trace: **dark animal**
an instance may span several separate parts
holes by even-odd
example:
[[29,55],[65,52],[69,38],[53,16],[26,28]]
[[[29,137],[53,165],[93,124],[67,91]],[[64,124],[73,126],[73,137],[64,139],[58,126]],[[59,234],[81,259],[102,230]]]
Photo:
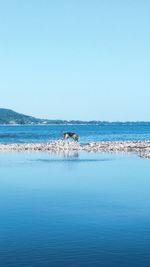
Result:
[[64,139],[72,138],[73,140],[78,141],[79,141],[80,138],[79,135],[76,134],[71,132],[65,132],[64,135]]

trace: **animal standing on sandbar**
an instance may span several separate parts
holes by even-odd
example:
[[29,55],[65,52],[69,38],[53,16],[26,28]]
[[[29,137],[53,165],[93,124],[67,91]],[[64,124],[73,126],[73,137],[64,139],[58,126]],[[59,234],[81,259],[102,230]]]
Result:
[[69,132],[65,132],[64,135],[64,139],[67,139],[72,138],[73,140],[78,142],[80,138],[79,135],[78,135],[75,133]]

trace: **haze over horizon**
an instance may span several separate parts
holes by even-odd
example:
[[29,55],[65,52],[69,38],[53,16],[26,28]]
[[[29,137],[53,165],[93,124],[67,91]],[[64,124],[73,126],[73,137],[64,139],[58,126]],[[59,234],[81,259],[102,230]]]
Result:
[[66,0],[62,1],[58,0],[52,2],[47,0],[29,0],[23,1],[15,0],[13,1],[8,0],[1,2],[0,17],[0,34],[1,38],[0,47],[0,56],[1,60],[0,69],[1,74],[0,85],[1,92],[0,107],[12,109],[17,112],[41,118],[49,119],[117,121],[150,121],[150,111],[149,107],[150,91],[150,18],[149,14],[150,6],[150,2],[147,0],[142,1],[138,0],[128,1],[111,0],[105,1],[92,0],[72,1]]

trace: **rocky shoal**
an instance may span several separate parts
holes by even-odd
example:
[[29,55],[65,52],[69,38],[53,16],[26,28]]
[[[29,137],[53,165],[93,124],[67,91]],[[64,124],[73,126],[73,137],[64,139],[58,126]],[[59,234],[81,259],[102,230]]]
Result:
[[130,141],[102,142],[93,142],[85,144],[80,144],[76,142],[70,142],[62,140],[57,140],[59,141],[52,141],[48,143],[34,144],[0,144],[0,151],[16,151],[20,152],[29,151],[37,151],[50,152],[59,153],[63,152],[64,153],[84,151],[91,152],[120,152],[135,153],[142,157],[146,158],[150,158],[150,140],[148,141]]

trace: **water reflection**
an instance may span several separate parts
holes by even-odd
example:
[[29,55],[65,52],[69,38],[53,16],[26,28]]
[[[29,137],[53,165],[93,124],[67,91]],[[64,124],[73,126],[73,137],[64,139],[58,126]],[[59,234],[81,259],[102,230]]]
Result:
[[59,151],[50,153],[52,155],[61,157],[65,159],[78,159],[79,157],[79,152],[77,151]]
[[87,164],[88,163],[99,162],[110,161],[114,160],[114,157],[112,157],[108,154],[106,154],[106,153],[102,155],[103,154],[89,153],[85,152],[69,151],[65,151],[61,152],[53,152],[41,154],[39,155],[41,156],[35,159],[30,159],[30,161],[48,163],[58,163],[62,164],[62,163],[66,165],[66,164],[70,166],[71,165],[77,166],[78,164],[83,163]]
[[[122,267],[126,266],[149,267],[150,259],[149,249],[150,245],[150,240],[149,236],[150,228],[150,218],[149,214],[150,208],[150,162],[136,157],[131,157],[118,155],[86,153],[59,153],[51,155],[47,153],[42,153],[0,153],[0,159],[1,165],[0,169],[1,173],[0,178],[0,212],[1,216],[0,225],[0,262],[2,267],[18,267],[22,266],[35,267],[43,266],[41,267],[55,266],[64,267],[68,266],[89,267],[109,266]],[[7,162],[8,166],[2,166],[6,164]]]

